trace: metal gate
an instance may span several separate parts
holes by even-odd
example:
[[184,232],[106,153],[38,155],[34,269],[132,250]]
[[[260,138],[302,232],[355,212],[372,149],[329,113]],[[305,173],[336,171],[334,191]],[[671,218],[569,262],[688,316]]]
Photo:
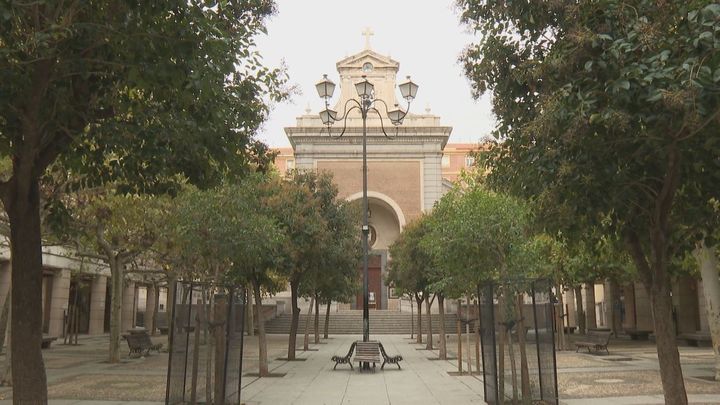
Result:
[[244,318],[246,298],[244,289],[206,284],[177,282],[174,286],[169,338],[169,353],[166,398],[166,405],[176,405],[192,403],[204,404],[210,402],[216,405],[240,404],[240,395],[243,349]]
[[553,297],[550,283],[545,280],[514,280],[506,283],[487,283],[478,289],[480,320],[480,331],[483,366],[484,397],[487,404],[515,403],[558,404],[557,381],[554,334]]

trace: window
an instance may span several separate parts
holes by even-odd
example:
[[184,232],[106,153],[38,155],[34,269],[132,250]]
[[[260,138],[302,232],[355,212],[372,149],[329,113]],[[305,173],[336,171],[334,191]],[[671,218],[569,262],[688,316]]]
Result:
[[470,155],[466,155],[465,158],[465,166],[467,167],[471,167],[475,163],[475,159],[474,156]]
[[287,171],[288,170],[294,170],[295,168],[295,163],[294,159],[288,159],[286,162]]
[[450,156],[448,155],[443,155],[442,158],[442,162],[441,160],[442,167],[449,167],[450,165]]

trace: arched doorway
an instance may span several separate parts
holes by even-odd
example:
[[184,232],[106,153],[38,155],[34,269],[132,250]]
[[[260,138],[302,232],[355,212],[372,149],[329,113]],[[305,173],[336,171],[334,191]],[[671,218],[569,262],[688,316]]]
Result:
[[[388,249],[398,237],[405,223],[405,219],[398,205],[389,197],[380,193],[368,191],[369,222],[370,228],[369,242],[368,275],[369,309],[388,309],[389,290],[385,284],[384,279],[388,258]],[[358,293],[355,301],[352,305],[352,309],[362,309],[363,295]],[[362,198],[361,193],[349,196],[348,201]],[[362,275],[362,265],[358,270]]]

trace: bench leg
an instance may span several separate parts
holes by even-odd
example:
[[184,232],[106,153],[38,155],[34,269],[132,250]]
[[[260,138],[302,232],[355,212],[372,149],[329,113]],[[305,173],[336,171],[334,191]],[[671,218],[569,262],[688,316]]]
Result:
[[354,368],[351,361],[349,361],[348,363],[350,366],[352,371],[353,370],[354,372]]
[[333,370],[336,370],[336,368],[339,363],[337,362],[335,362],[335,364],[333,368]]
[[401,370],[401,367],[399,362],[395,363],[397,364],[399,370]]
[[381,366],[381,370],[385,369],[384,368],[384,364],[385,365],[387,361],[385,360],[384,360]]

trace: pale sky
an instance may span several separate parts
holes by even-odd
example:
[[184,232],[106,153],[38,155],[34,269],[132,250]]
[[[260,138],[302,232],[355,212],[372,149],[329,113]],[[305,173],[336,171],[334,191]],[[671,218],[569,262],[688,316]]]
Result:
[[[454,127],[449,142],[477,143],[494,128],[489,95],[477,101],[472,99],[470,86],[457,59],[463,49],[474,40],[474,35],[461,25],[452,0],[276,0],[280,12],[268,22],[268,35],[258,37],[258,47],[268,66],[286,65],[291,83],[301,91],[289,101],[274,106],[268,121],[260,131],[259,138],[272,146],[290,146],[282,128],[295,125],[295,118],[303,114],[309,102],[313,112],[319,111],[323,105],[313,86],[325,73],[337,84],[339,79],[335,64],[342,58],[363,51],[365,43],[364,29],[369,26],[374,33],[371,39],[371,48],[380,54],[388,55],[400,63],[398,83],[408,75],[420,86],[417,98],[412,104],[411,112],[422,113],[429,106],[432,113],[440,116],[442,125]],[[334,101],[340,93],[336,89]]]

